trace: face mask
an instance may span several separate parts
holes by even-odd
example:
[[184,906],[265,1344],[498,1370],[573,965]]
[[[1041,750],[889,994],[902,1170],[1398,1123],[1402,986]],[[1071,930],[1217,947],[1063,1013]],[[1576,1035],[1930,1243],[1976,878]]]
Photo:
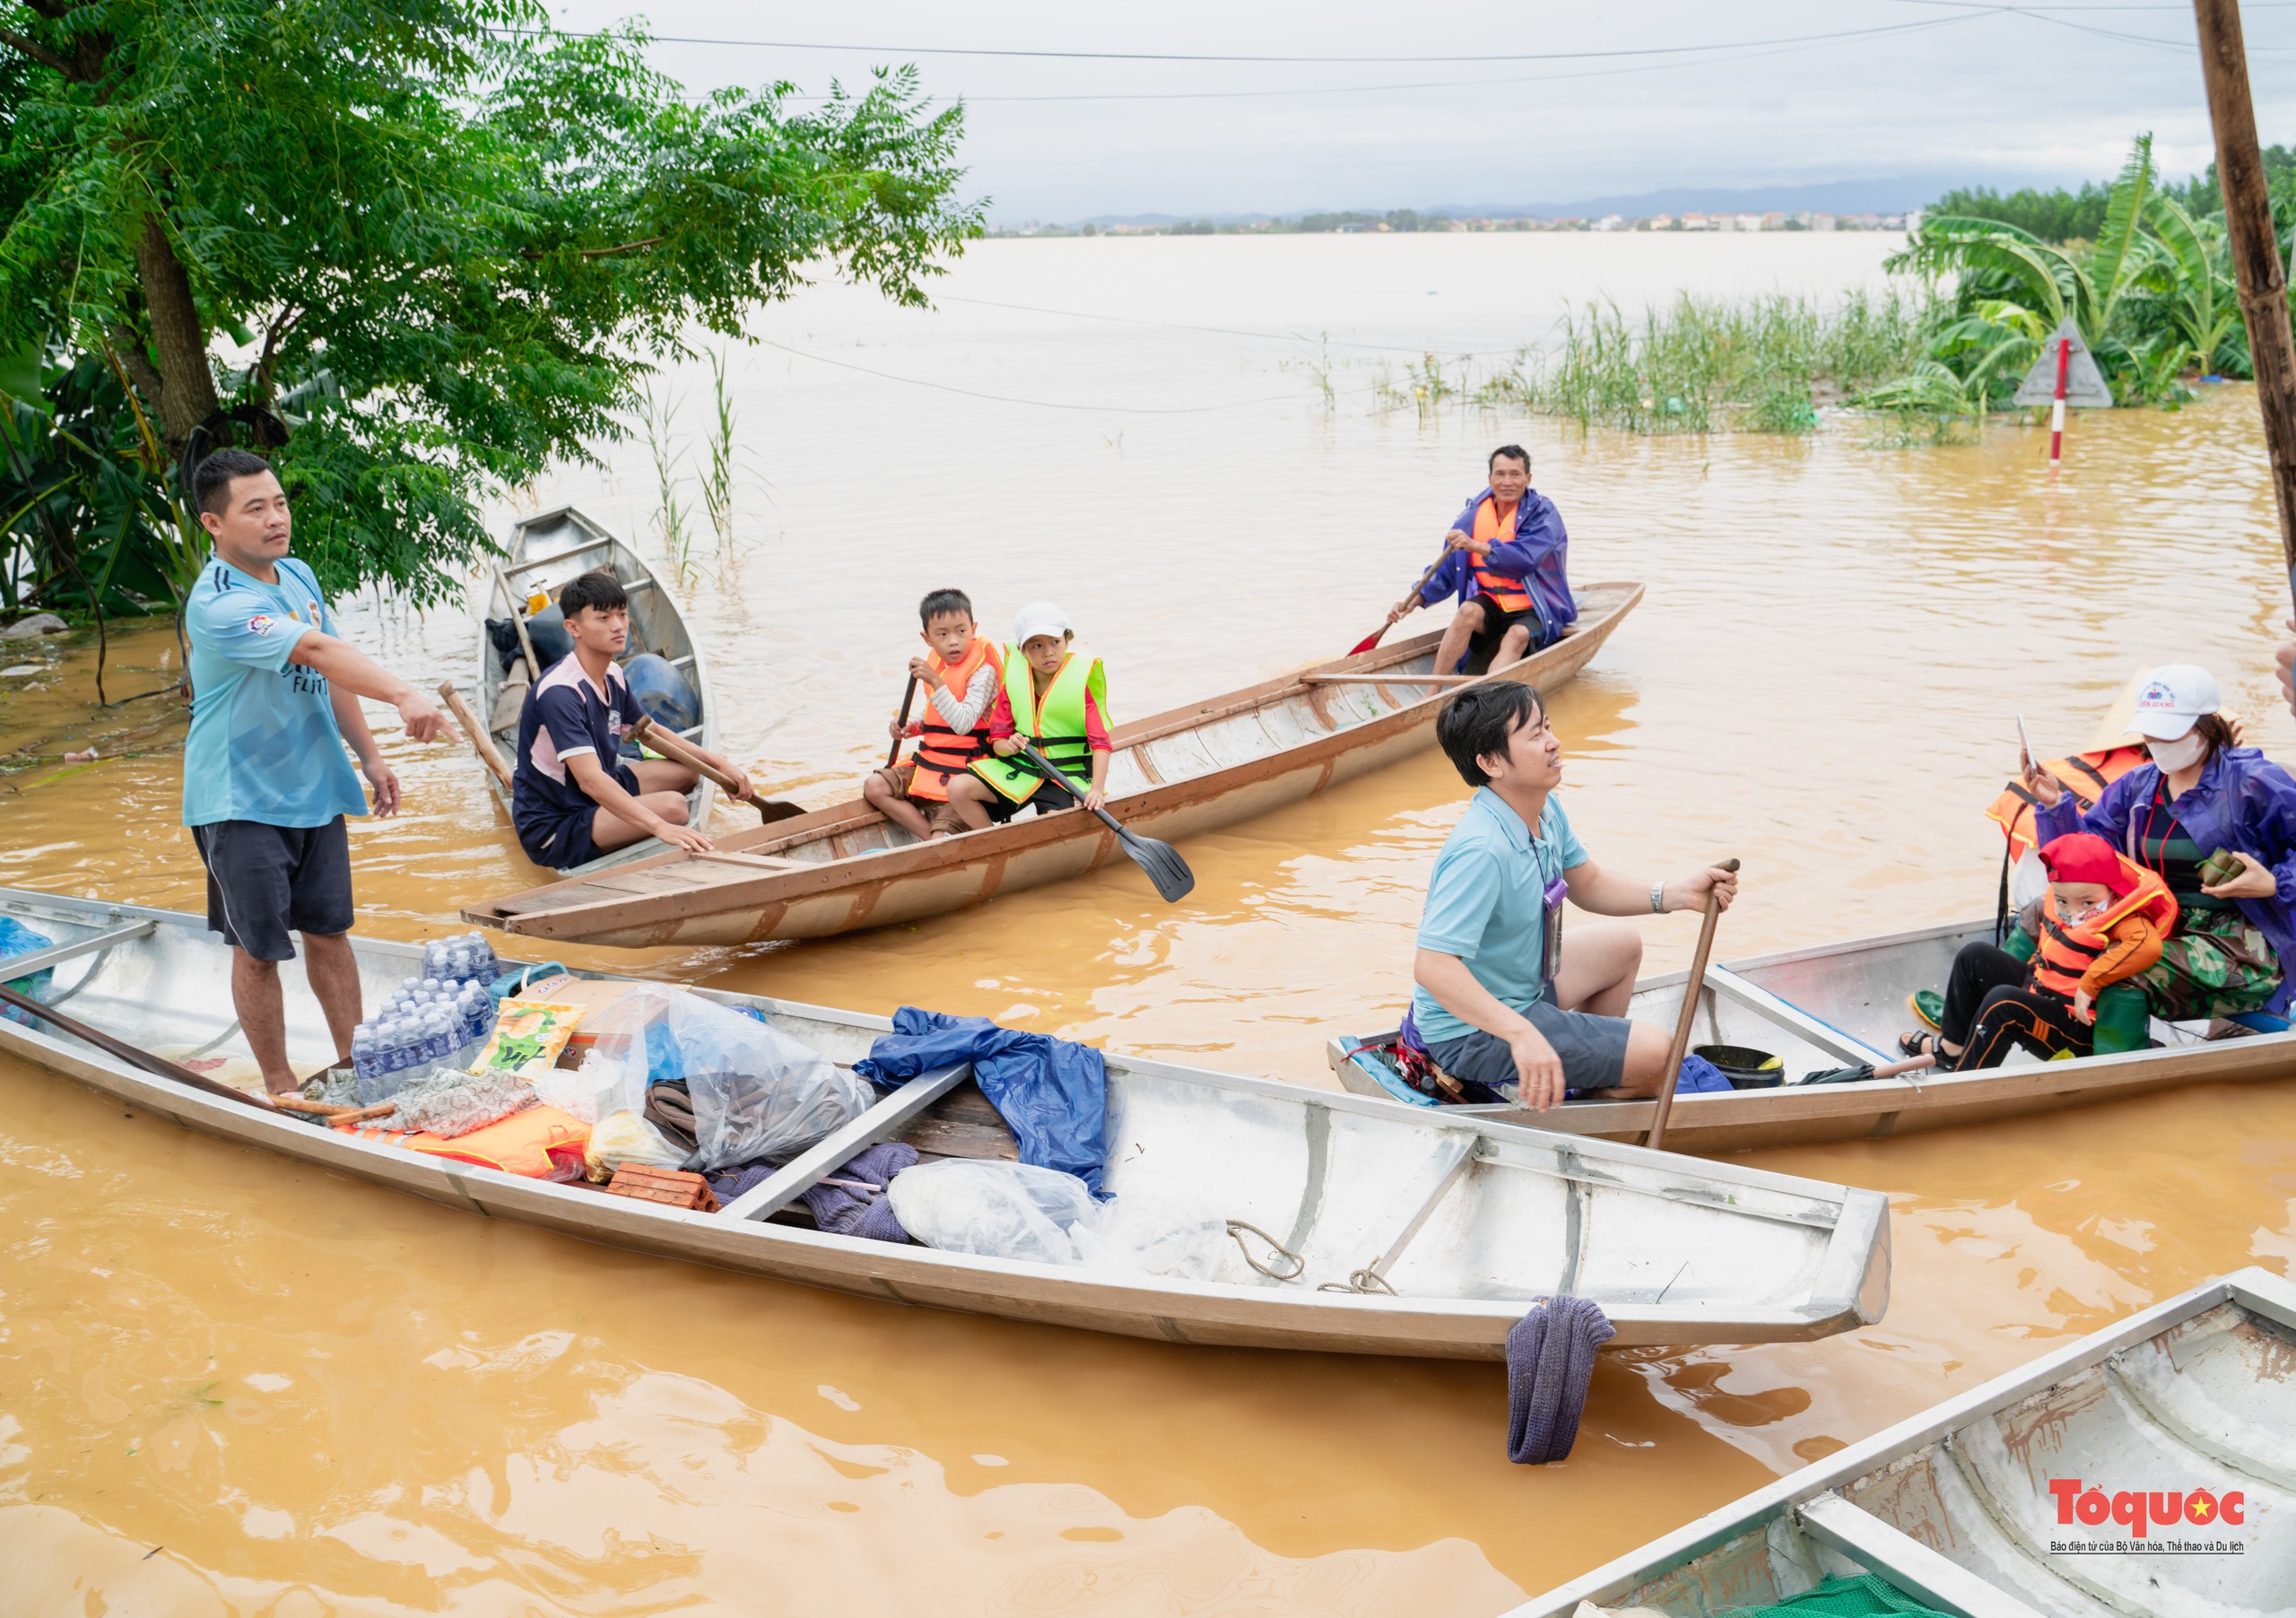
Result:
[[2175,772],[2190,767],[2200,761],[2206,749],[2206,741],[2196,731],[2174,742],[2148,741],[2147,749],[2152,761],[2163,772]]

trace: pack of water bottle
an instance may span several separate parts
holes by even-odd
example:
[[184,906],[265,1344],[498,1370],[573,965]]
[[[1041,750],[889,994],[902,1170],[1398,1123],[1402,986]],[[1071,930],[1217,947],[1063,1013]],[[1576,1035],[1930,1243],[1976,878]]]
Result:
[[407,978],[354,1032],[352,1054],[361,1104],[371,1105],[392,1097],[409,1083],[443,1069],[467,1067],[493,1028],[498,1008],[487,988],[500,970],[491,949],[475,932],[425,945],[422,976]]

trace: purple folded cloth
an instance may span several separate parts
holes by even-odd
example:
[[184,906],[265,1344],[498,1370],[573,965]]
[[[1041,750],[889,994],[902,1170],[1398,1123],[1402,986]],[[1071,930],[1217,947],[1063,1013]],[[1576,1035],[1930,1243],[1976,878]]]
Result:
[[1574,1445],[1598,1348],[1615,1335],[1615,1328],[1594,1300],[1564,1295],[1534,1306],[1509,1333],[1507,1347],[1509,1411],[1509,1459],[1520,1464],[1540,1464],[1565,1459]]
[[761,1161],[730,1166],[705,1176],[712,1190],[721,1204],[729,1204],[746,1192],[763,1183],[775,1172],[775,1164]]
[[[823,1231],[898,1243],[907,1243],[910,1238],[893,1215],[884,1191],[861,1192],[842,1186],[818,1184],[799,1194]],[[900,1142],[886,1142],[866,1148],[833,1171],[830,1179],[886,1187],[894,1176],[919,1161],[916,1148]]]

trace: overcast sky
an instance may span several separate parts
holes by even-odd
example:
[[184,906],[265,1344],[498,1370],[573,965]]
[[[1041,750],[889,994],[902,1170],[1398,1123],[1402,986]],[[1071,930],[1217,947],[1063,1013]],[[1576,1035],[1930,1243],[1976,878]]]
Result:
[[[1745,187],[1923,175],[2005,186],[2109,176],[2134,135],[2149,130],[2171,176],[2203,168],[2213,154],[2188,5],[2130,1],[2007,7],[1950,0],[1709,0],[1602,5],[1547,0],[1441,0],[1408,8],[1362,0],[1186,0],[1096,9],[1048,0],[879,0],[865,8],[716,0],[573,0],[552,11],[570,29],[638,15],[657,34],[775,45],[658,43],[657,64],[695,88],[788,79],[807,92],[863,78],[871,64],[916,62],[934,95],[966,101],[970,186],[1001,222],[1151,212],[1185,213],[1554,202],[1684,186]],[[2296,0],[2254,0],[2244,7],[2260,126],[2266,143],[2296,139]],[[924,53],[927,50],[1365,58],[1352,61],[1233,62]]]

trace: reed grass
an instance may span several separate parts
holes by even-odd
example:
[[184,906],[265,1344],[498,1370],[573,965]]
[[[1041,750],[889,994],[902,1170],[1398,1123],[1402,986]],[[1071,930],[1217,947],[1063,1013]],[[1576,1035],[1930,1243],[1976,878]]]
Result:
[[1473,394],[1477,403],[1576,419],[1585,427],[1604,426],[1646,433],[1745,431],[1799,435],[1817,429],[1819,405],[1849,398],[1915,371],[1923,361],[1935,322],[1929,298],[1892,288],[1879,294],[1854,291],[1833,307],[1788,293],[1731,301],[1683,295],[1632,320],[1613,304],[1592,304],[1565,318],[1552,348],[1519,352],[1514,368],[1486,379]]
[[692,565],[691,517],[681,489],[678,472],[685,452],[675,446],[673,432],[678,404],[674,398],[648,387],[645,394],[642,424],[657,481],[657,500],[654,521],[664,550],[683,582],[689,582]]
[[723,349],[709,353],[712,384],[712,416],[704,440],[705,463],[701,476],[701,496],[712,527],[717,535],[721,558],[731,548],[733,529],[735,413],[727,390]]

